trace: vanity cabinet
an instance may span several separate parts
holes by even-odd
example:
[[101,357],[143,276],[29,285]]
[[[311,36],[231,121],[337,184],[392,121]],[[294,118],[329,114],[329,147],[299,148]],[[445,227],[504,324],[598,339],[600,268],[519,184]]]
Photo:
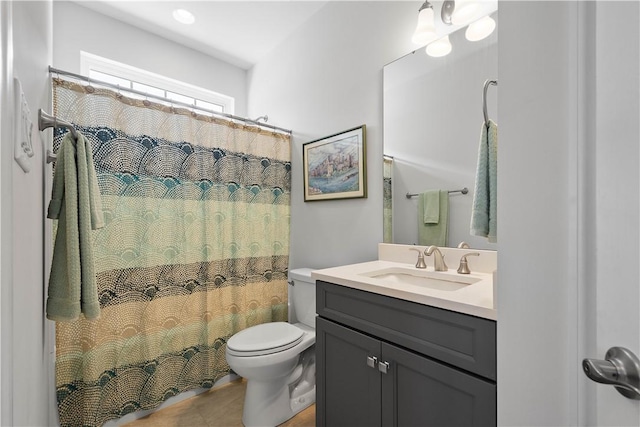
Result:
[[496,425],[496,366],[495,321],[488,320],[346,287],[317,280],[316,358],[317,362],[316,414],[318,426],[485,426]]

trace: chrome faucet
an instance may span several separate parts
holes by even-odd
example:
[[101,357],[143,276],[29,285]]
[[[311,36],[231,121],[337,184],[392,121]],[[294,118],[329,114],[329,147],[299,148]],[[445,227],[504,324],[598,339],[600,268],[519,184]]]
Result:
[[429,256],[434,255],[434,271],[447,271],[448,268],[445,262],[444,257],[441,252],[436,246],[433,245],[424,250],[424,255]]

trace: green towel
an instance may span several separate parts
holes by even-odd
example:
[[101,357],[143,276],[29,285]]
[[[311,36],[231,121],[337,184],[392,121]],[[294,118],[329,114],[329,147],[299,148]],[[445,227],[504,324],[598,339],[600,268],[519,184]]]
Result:
[[[418,230],[419,244],[427,246],[433,245],[440,246],[446,246],[448,235],[448,212],[449,202],[448,191],[439,190],[436,190],[425,193],[420,193],[418,201]],[[433,222],[434,213],[435,207],[427,206],[427,202],[437,200],[433,205],[437,205],[437,222]],[[431,215],[426,215],[428,210]],[[427,218],[432,222],[426,222]]]
[[58,224],[54,247],[46,308],[47,319],[58,321],[71,321],[77,319],[81,311],[89,320],[99,317],[100,313],[93,253],[93,240],[92,231],[104,226],[100,194],[92,158],[91,143],[80,133],[75,143],[71,134],[66,135],[57,154],[57,160],[53,182],[52,198],[48,210],[48,218],[57,219]]
[[472,235],[487,237],[488,241],[494,243],[497,241],[497,145],[498,141],[497,130],[497,125],[490,119],[488,129],[483,122],[478,153],[477,169],[470,230]]
[[426,192],[419,195],[419,201],[422,205],[424,210],[423,217],[423,224],[439,224],[440,208],[440,194],[438,190],[432,190]]

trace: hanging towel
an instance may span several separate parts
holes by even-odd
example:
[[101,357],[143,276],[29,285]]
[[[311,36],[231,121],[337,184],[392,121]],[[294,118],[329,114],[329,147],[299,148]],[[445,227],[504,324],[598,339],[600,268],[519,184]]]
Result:
[[94,168],[90,142],[80,132],[75,143],[70,133],[65,136],[58,151],[53,183],[52,198],[48,210],[48,218],[59,220],[55,240],[46,307],[47,319],[58,321],[69,321],[77,319],[81,312],[89,319],[97,318],[100,314],[93,251],[93,240],[92,231],[104,226],[102,209],[96,173]]
[[497,241],[497,147],[498,141],[497,130],[497,126],[493,121],[489,120],[488,128],[483,122],[478,153],[477,169],[470,230],[471,234],[488,238],[488,241],[494,243]]
[[440,194],[438,190],[432,190],[426,192],[419,195],[419,201],[422,205],[424,210],[423,217],[423,224],[439,224],[440,208]]
[[448,192],[443,190],[433,190],[431,191],[419,194],[418,205],[418,229],[419,245],[427,245],[446,246],[448,234],[448,211],[449,201]]

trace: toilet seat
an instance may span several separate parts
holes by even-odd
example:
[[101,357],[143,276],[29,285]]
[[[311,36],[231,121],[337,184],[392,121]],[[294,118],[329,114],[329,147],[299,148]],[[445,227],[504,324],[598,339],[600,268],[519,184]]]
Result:
[[229,354],[242,357],[256,356],[272,354],[286,350],[295,346],[302,341],[304,333],[301,329],[286,322],[272,322],[258,325],[251,327],[237,333],[230,338],[227,343],[227,350]]

